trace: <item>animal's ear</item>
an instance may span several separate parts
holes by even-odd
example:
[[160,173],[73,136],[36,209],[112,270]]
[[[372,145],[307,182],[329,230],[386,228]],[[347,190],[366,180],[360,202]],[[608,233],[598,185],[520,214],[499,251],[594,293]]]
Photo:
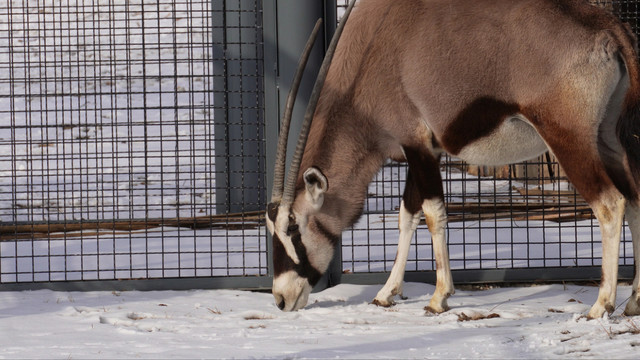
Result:
[[328,180],[324,175],[318,168],[314,167],[310,167],[305,171],[303,176],[306,188],[306,195],[307,199],[312,206],[315,210],[319,210],[323,203],[324,198],[324,194],[328,188]]

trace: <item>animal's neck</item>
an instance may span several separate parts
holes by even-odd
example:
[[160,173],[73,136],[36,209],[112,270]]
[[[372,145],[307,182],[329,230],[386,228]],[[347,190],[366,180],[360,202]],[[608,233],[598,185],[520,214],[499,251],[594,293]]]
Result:
[[[328,189],[320,213],[315,216],[334,234],[338,234],[351,225],[360,217],[367,194],[368,185],[383,164],[386,158],[379,149],[375,131],[368,119],[357,115],[352,106],[342,104],[338,109],[319,109],[314,119],[300,170],[301,175],[308,168],[312,166],[319,168],[328,180]],[[298,182],[298,191],[304,191],[304,183],[300,175]]]
[[[305,189],[302,175],[306,169],[312,166],[319,168],[328,180],[328,188],[321,211],[315,216],[334,234],[338,234],[355,222],[361,214],[367,194],[368,185],[386,159],[380,145],[380,127],[375,124],[370,114],[356,104],[356,90],[359,80],[357,68],[361,65],[367,48],[368,40],[372,38],[374,26],[365,21],[356,19],[347,23],[345,31],[350,31],[358,35],[342,38],[338,47],[315,113],[304,154],[297,184],[298,194]],[[357,32],[349,29],[350,27],[358,28]]]

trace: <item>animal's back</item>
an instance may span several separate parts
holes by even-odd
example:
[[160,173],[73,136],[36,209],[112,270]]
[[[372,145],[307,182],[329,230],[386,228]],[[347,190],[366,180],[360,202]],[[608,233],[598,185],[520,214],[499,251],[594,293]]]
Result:
[[[421,122],[425,123],[442,146],[451,153],[457,154],[465,144],[494,131],[506,119],[521,114],[521,109],[535,106],[554,94],[558,85],[556,80],[574,76],[570,81],[579,82],[573,74],[583,76],[584,72],[576,71],[593,60],[594,52],[608,51],[597,47],[597,36],[606,28],[619,26],[612,15],[581,0],[361,0],[345,32],[354,32],[339,49],[342,67],[329,76],[339,79],[340,90],[353,95],[354,105],[402,143],[415,133]],[[475,113],[488,110],[488,115],[483,118],[483,114],[466,125],[477,134],[455,144],[447,144],[447,129],[468,110]],[[531,144],[536,153],[544,149],[538,141]],[[616,66],[616,59],[608,59],[611,72]],[[478,107],[469,109],[469,104],[479,102]],[[505,114],[510,109],[514,109],[512,114]],[[501,109],[492,109],[496,103]]]

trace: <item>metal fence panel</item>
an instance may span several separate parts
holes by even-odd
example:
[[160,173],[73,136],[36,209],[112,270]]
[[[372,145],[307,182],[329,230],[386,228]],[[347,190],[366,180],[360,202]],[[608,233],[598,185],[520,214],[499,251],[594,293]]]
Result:
[[[263,175],[251,167],[252,184],[233,178],[233,185],[219,180],[230,174],[249,177],[242,166],[250,162],[264,163],[262,128],[256,121],[262,107],[260,1],[159,0],[155,1],[103,0],[11,0],[0,4],[0,284],[61,281],[265,275],[267,270],[265,234],[257,214],[227,215],[215,196],[243,186],[262,190]],[[241,148],[236,152],[219,151],[220,138],[216,136],[213,113],[222,108],[231,113],[228,128],[243,127],[239,132],[218,132],[228,148]],[[232,91],[214,86],[221,77]],[[251,116],[251,134],[243,122]],[[213,101],[221,93],[225,101]],[[225,60],[227,67],[216,67]],[[241,164],[231,169],[226,164]]]

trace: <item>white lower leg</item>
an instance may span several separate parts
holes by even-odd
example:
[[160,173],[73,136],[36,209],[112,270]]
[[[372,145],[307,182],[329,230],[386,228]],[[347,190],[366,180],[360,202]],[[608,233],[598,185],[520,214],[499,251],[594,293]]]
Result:
[[590,318],[599,318],[603,316],[605,312],[612,313],[615,309],[615,304],[618,272],[619,252],[620,235],[625,205],[625,200],[621,197],[616,197],[618,198],[606,200],[602,203],[594,207],[594,212],[599,222],[602,235],[602,280],[600,286],[599,295],[597,300],[590,310],[588,316]]
[[425,218],[432,236],[432,242],[436,263],[436,289],[431,299],[429,304],[425,309],[430,312],[439,313],[449,310],[447,302],[448,297],[455,292],[452,279],[446,237],[446,231],[447,217],[444,202],[440,199],[433,199],[431,200],[425,200],[423,204],[423,210],[425,214]]
[[373,303],[380,306],[389,306],[393,305],[393,299],[395,295],[402,295],[402,289],[405,270],[411,241],[419,222],[421,213],[412,214],[406,210],[403,200],[400,207],[399,216],[399,227],[400,233],[396,258],[390,275],[385,285],[378,293],[374,299]]
[[627,204],[627,206],[625,214],[631,231],[632,237],[634,258],[635,274],[632,289],[632,293],[630,298],[628,301],[624,311],[625,315],[630,316],[640,315],[640,235],[640,209],[637,205]]

